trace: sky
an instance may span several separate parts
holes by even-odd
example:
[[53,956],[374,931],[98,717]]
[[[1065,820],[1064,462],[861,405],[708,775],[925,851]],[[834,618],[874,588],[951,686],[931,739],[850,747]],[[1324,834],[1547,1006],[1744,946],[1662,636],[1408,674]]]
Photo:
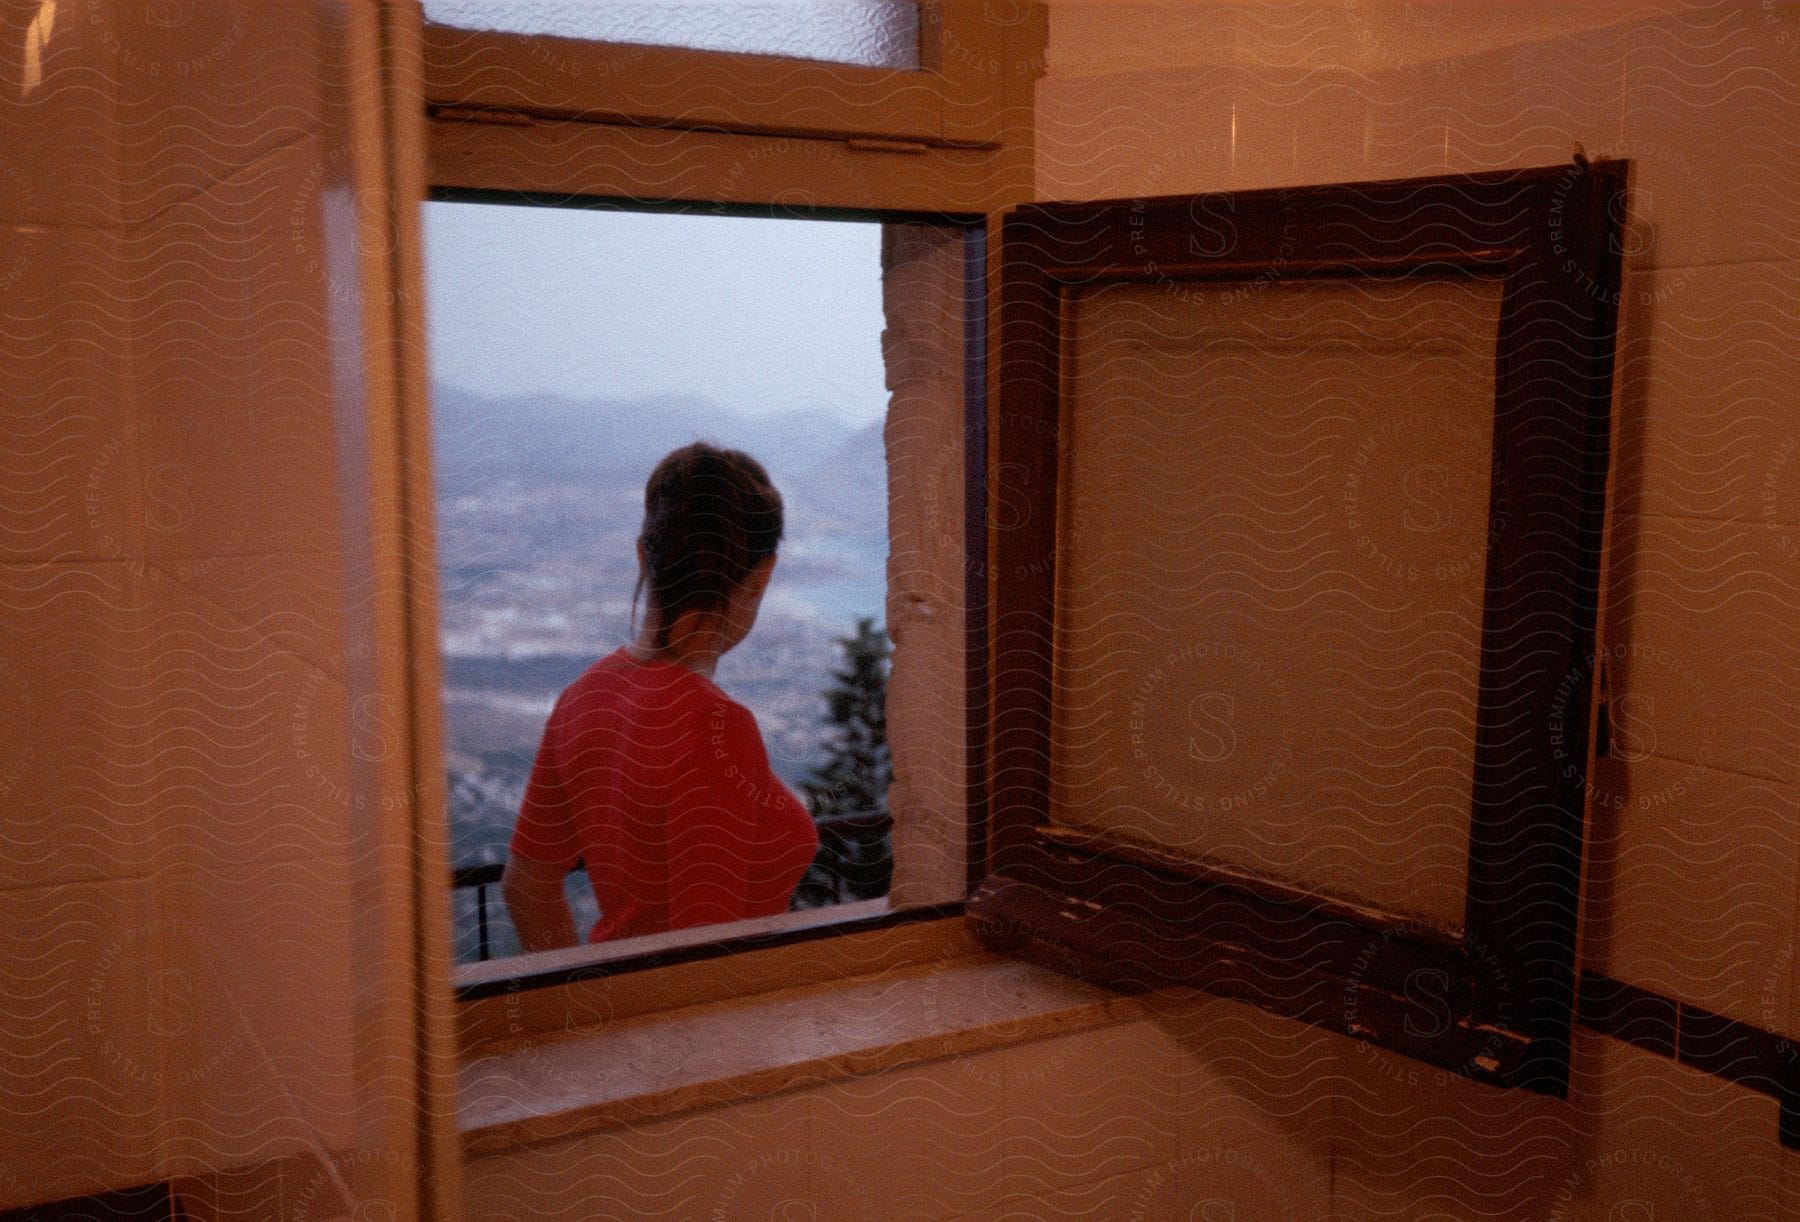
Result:
[[749,415],[826,409],[857,425],[881,418],[886,405],[881,354],[880,226],[875,223],[643,213],[433,201],[425,206],[427,313],[433,378],[501,397],[532,392],[605,399],[695,394]]

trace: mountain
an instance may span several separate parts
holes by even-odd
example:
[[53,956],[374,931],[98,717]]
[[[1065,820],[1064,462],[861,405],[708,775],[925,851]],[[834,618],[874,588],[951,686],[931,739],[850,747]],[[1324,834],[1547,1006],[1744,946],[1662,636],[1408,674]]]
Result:
[[813,410],[751,416],[698,397],[663,396],[641,399],[579,399],[555,395],[493,397],[441,382],[432,388],[437,470],[447,482],[499,469],[522,469],[560,475],[591,473],[629,475],[640,481],[668,451],[700,438],[751,453],[778,478],[804,476],[814,455],[852,439],[857,427],[827,411]]
[[885,534],[887,523],[887,479],[884,421],[876,420],[845,437],[812,463],[794,481],[793,501],[844,531],[855,534]]

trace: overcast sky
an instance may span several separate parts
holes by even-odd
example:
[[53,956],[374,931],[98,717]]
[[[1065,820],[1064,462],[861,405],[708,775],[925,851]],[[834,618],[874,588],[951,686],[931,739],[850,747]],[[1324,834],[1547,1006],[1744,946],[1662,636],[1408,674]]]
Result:
[[628,398],[666,394],[699,395],[748,414],[823,408],[859,425],[880,418],[886,407],[881,358],[880,227],[875,223],[697,216],[432,202],[424,210],[432,375],[472,390],[495,395],[547,392],[577,397]]

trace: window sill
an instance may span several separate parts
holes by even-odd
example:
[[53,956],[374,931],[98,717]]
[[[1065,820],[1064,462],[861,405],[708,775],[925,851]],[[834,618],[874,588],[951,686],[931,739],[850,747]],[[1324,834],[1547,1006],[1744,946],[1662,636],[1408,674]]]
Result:
[[539,1143],[901,1066],[1130,1020],[1146,1013],[1144,1003],[1022,962],[980,952],[943,962],[913,965],[623,1019],[501,1046],[491,1044],[465,1055],[459,1074],[460,1128],[467,1156]]
[[673,954],[725,940],[798,930],[825,928],[889,913],[888,899],[882,898],[726,923],[701,926],[665,933],[459,964],[454,969],[454,983],[459,992],[488,990],[522,978],[603,966],[626,960]]

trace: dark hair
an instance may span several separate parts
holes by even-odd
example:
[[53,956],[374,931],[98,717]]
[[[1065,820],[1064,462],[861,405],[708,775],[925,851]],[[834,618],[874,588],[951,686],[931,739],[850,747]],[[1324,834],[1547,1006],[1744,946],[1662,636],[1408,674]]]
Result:
[[[670,626],[687,610],[722,610],[737,587],[758,563],[775,552],[783,532],[783,500],[761,464],[744,452],[697,441],[666,454],[651,473],[645,489],[645,515],[639,542],[643,545],[652,606],[660,615],[655,647],[667,646]],[[647,574],[641,572],[633,594],[633,624],[635,629],[637,600]]]

